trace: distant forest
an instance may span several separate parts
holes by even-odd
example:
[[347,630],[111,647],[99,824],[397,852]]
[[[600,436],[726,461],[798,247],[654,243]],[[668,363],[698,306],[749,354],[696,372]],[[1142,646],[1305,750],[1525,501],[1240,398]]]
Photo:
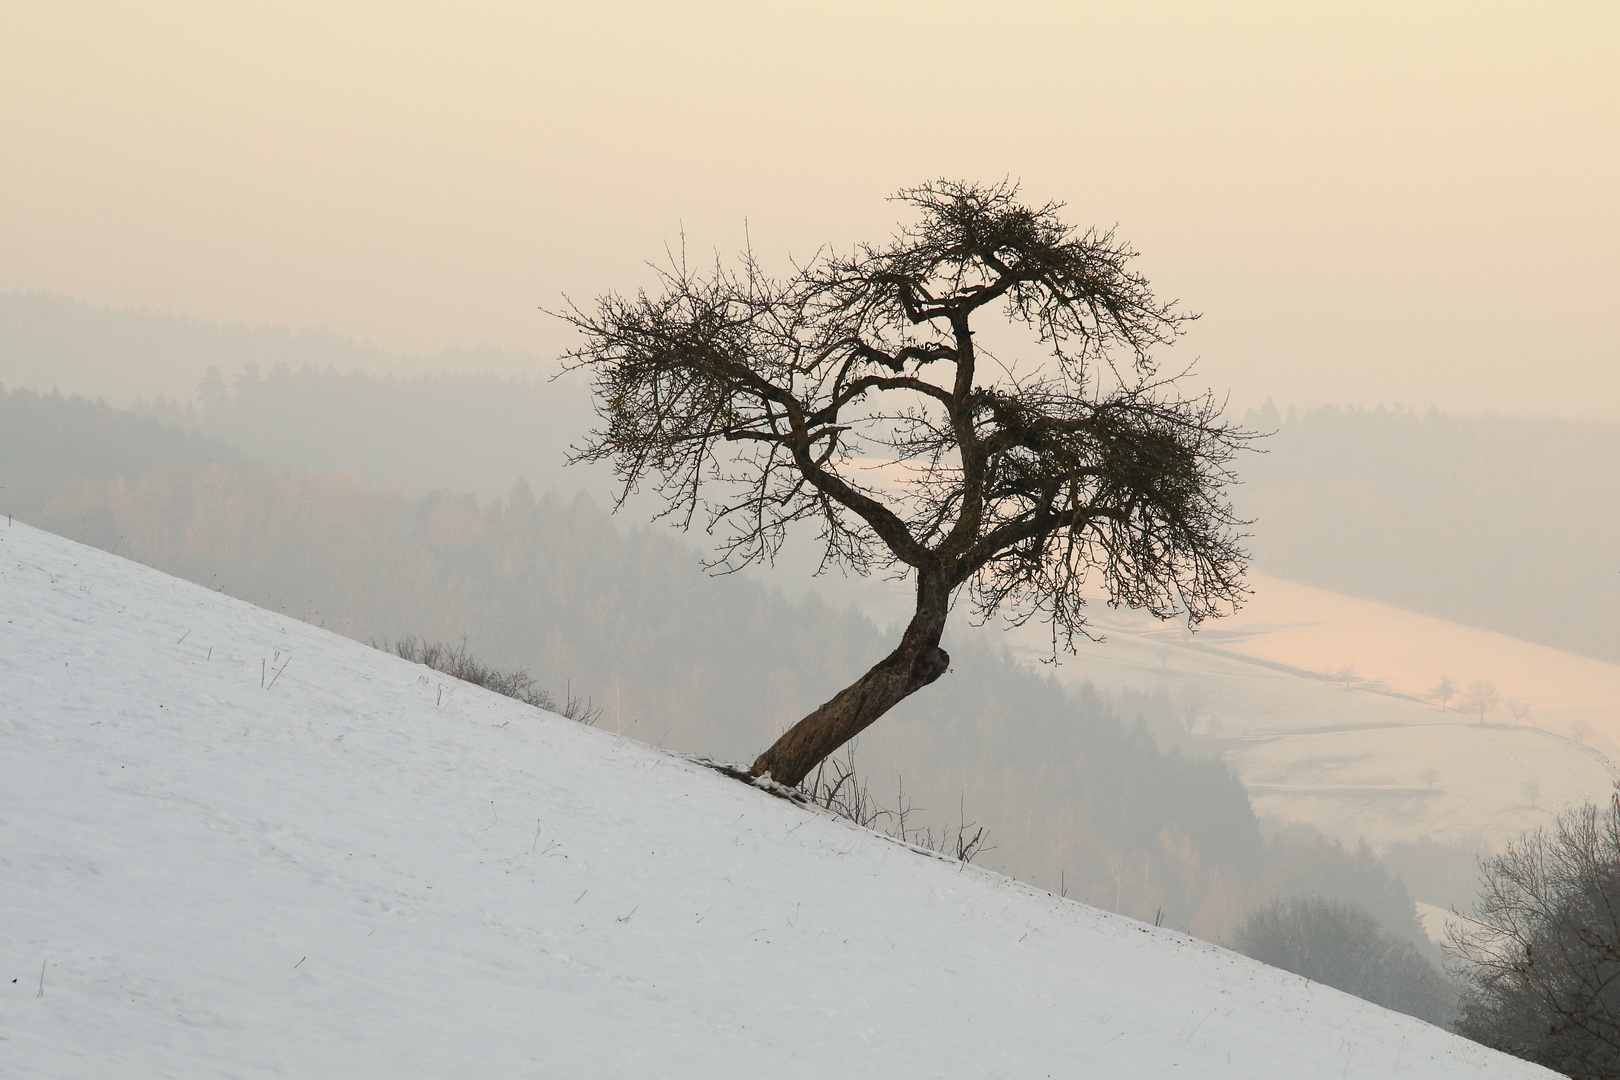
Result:
[[[1605,660],[1620,660],[1620,424],[1495,417],[1460,418],[1395,410],[1322,408],[1281,417],[1273,410],[1247,414],[1248,426],[1273,433],[1239,463],[1241,485],[1233,492],[1239,511],[1253,521],[1251,547],[1258,567],[1283,578],[1374,600]],[[249,369],[229,383],[212,375],[196,403],[146,402],[143,411],[203,435],[223,438],[268,461],[318,470],[339,467],[415,494],[440,487],[499,495],[521,475],[540,486],[613,491],[607,470],[563,470],[568,447],[590,420],[582,388],[569,384],[480,376],[397,379],[306,369]],[[651,503],[637,506],[633,518],[647,519]]]
[[[1272,434],[1239,463],[1238,508],[1255,522],[1251,544],[1259,568],[1281,577],[1391,604],[1618,663],[1620,654],[1620,424],[1325,407],[1282,415],[1269,404],[1243,418],[1249,427]],[[342,470],[416,497],[437,489],[499,498],[521,477],[538,491],[587,489],[604,501],[614,489],[606,469],[562,468],[568,449],[590,423],[587,389],[574,377],[548,381],[537,374],[551,365],[533,356],[529,375],[426,375],[429,370],[523,370],[524,357],[492,350],[433,358],[397,358],[333,334],[210,324],[164,315],[104,310],[61,297],[0,292],[0,382],[37,389],[96,387],[154,417],[217,440],[267,464],[325,472]],[[151,381],[157,371],[192,370],[196,380],[181,388]],[[785,581],[806,579],[814,561],[791,550]],[[822,592],[846,600],[868,594],[823,580]],[[652,503],[633,505],[630,520],[647,520]]]
[[[811,594],[796,601],[748,576],[710,577],[701,570],[697,553],[662,526],[621,528],[589,495],[536,494],[521,480],[496,499],[434,491],[407,496],[354,473],[317,473],[254,460],[227,443],[139,414],[71,398],[18,390],[0,392],[0,512],[378,645],[409,634],[460,642],[491,664],[526,667],[550,690],[589,698],[603,709],[602,726],[687,752],[742,760],[886,651],[886,635],[856,609],[832,607]],[[951,831],[964,816],[990,826],[993,848],[979,862],[1105,907],[1223,940],[1248,908],[1273,896],[1319,893],[1372,911],[1389,931],[1426,947],[1407,892],[1372,856],[1302,833],[1264,842],[1245,790],[1220,761],[1189,758],[1174,746],[1183,715],[1180,704],[1161,695],[1074,693],[1012,662],[985,637],[966,630],[950,642],[954,671],[877,724],[859,743],[856,762],[881,803],[912,806],[912,824]]]
[[55,294],[0,290],[0,383],[108,400],[116,406],[127,406],[139,397],[191,400],[207,367],[218,366],[233,373],[248,363],[360,370],[375,375],[417,375],[451,369],[523,371],[534,358],[490,347],[448,351],[432,356],[399,356],[328,331],[216,323],[159,312],[107,309]]

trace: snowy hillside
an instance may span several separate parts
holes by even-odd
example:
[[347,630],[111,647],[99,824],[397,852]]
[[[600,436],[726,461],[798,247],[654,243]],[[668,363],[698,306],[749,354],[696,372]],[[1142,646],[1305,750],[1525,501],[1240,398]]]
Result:
[[17,524],[0,534],[0,971],[0,1074],[31,1077],[256,1076],[1148,1077],[1551,1076],[1426,1025],[1208,945],[934,858],[767,795],[650,747],[553,717],[323,631]]

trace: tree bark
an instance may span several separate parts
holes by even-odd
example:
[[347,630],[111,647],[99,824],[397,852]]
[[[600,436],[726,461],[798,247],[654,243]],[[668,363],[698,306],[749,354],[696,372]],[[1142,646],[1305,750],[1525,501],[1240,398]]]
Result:
[[756,777],[766,776],[789,787],[798,785],[812,769],[907,696],[938,679],[949,667],[949,656],[939,645],[949,608],[949,590],[937,581],[919,580],[918,607],[898,646],[863,676],[789,729],[751,765],[750,774]]

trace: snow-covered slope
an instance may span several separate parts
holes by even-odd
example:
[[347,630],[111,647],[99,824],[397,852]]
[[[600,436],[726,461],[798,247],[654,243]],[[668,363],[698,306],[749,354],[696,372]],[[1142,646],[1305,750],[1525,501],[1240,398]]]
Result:
[[0,1074],[26,1077],[269,1076],[1042,1077],[1046,1076],[1449,1077],[1552,1075],[1420,1023],[1205,944],[935,858],[772,797],[669,754],[548,715],[300,623],[17,524],[0,536]]

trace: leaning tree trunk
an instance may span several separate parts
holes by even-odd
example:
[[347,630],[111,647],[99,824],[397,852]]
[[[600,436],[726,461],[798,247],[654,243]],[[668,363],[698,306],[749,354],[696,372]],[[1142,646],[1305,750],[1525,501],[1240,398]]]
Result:
[[919,581],[917,610],[896,649],[856,681],[789,729],[751,765],[751,776],[767,777],[790,787],[798,785],[811,770],[907,696],[938,679],[948,668],[949,656],[939,645],[949,607],[949,590],[937,582]]

